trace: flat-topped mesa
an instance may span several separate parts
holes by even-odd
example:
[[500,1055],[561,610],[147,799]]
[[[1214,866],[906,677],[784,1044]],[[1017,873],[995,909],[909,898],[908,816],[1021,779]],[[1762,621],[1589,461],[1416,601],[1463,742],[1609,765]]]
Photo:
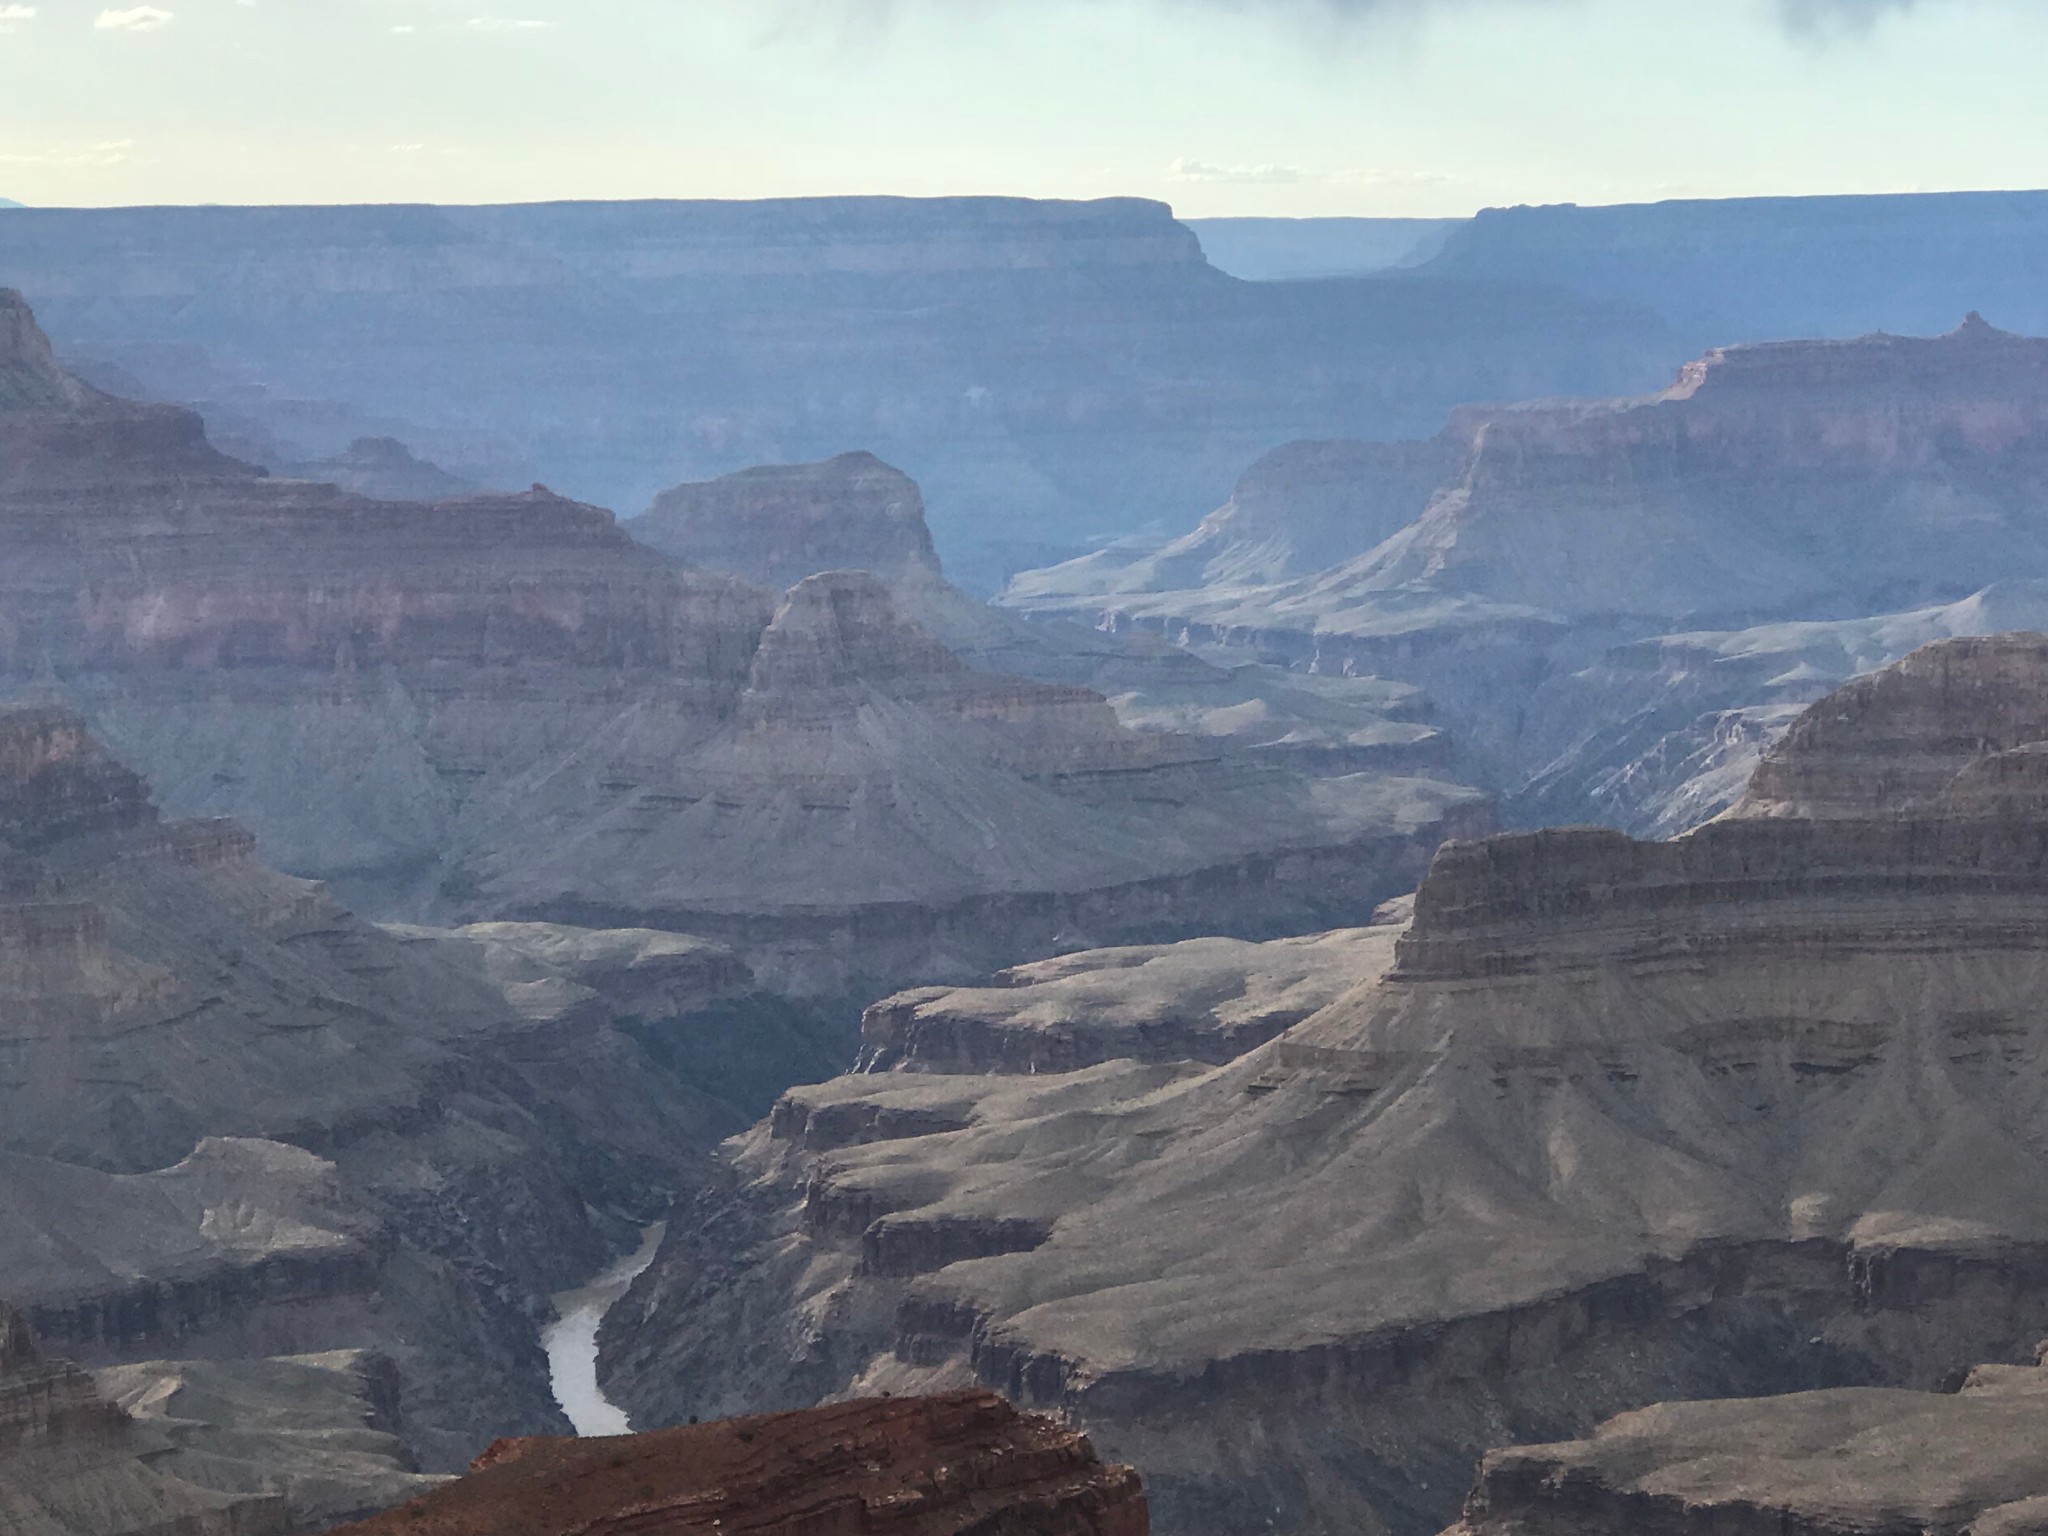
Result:
[[1400,942],[1396,979],[1421,980],[1559,970],[1621,955],[1643,960],[1749,944],[1796,945],[1816,933],[1888,943],[2018,942],[2036,905],[2048,900],[2048,636],[2020,634],[1939,642],[1839,690],[1811,707],[1759,765],[1748,796],[1726,816],[1670,842],[1639,842],[1605,828],[1565,828],[1448,844],[1439,852],[1417,896],[1415,926]]
[[781,591],[820,571],[869,569],[890,582],[939,579],[940,566],[926,522],[922,493],[914,480],[869,453],[855,451],[819,463],[755,467],[716,480],[680,485],[665,492],[643,513],[624,526],[646,544],[691,564]]
[[1749,343],[1715,349],[1683,366],[1672,387],[1641,400],[1545,400],[1512,407],[1470,405],[1453,412],[1451,434],[1470,443],[1489,433],[1498,448],[1545,449],[1569,455],[1660,445],[1690,448],[1700,469],[1717,462],[1727,469],[1814,468],[1837,462],[1864,468],[1920,467],[1947,455],[1998,454],[2048,433],[2048,340],[1999,331],[1974,314],[1943,337],[1913,337],[1878,334],[1847,340],[1795,340]]
[[481,1457],[470,1476],[394,1511],[336,1532],[336,1536],[631,1536],[635,1533],[757,1533],[768,1536],[843,1530],[882,1536],[954,1536],[1001,1531],[1006,1536],[1145,1536],[1150,1524],[1139,1475],[1129,1467],[1103,1465],[1086,1438],[1041,1417],[1022,1415],[990,1391],[966,1391],[925,1398],[873,1399],[610,1439],[506,1441]]

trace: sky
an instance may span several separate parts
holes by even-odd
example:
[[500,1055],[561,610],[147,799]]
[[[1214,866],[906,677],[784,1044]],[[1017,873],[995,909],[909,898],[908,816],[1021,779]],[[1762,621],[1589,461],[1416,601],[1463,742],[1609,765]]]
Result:
[[2048,0],[159,0],[0,0],[0,196],[35,205],[539,200],[581,198],[995,193],[1043,197],[1147,196],[1170,201],[1183,216],[1456,216],[1500,204],[2048,186]]

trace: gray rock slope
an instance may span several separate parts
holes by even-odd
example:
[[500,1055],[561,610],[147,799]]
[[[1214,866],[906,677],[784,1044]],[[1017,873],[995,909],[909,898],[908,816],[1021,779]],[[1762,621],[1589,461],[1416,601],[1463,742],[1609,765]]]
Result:
[[[1241,955],[1242,981],[1217,986],[1218,961],[1093,958],[975,997],[908,995],[872,1013],[877,1061],[904,1067],[795,1091],[735,1149],[731,1190],[709,1193],[606,1328],[604,1362],[615,1391],[650,1419],[975,1379],[1068,1415],[1145,1472],[1162,1528],[1429,1531],[1449,1524],[1487,1446],[1583,1435],[1612,1413],[1667,1399],[1850,1385],[1934,1386],[1971,1361],[2030,1359],[2048,1297],[2044,1049],[2030,999],[2039,985],[2048,639],[2025,635],[1938,644],[1815,705],[1763,762],[1741,812],[1666,844],[1576,828],[1448,845],[1403,921],[1362,937],[1347,959],[1348,991],[1222,1067],[1146,1050],[1161,1017],[1206,1041],[1283,966]],[[1055,1036],[1076,983],[1096,989],[1098,1037],[1069,1072],[1025,1047],[1040,1021]]]
[[[459,1466],[498,1433],[559,1427],[534,1326],[550,1296],[603,1265],[630,1229],[698,1179],[703,1153],[760,1107],[763,1084],[745,1075],[753,980],[732,955],[661,936],[522,929],[442,938],[390,934],[351,917],[318,886],[272,873],[233,823],[163,821],[142,784],[64,710],[0,710],[0,1135],[0,1290],[56,1349],[95,1365],[148,1358],[220,1360],[374,1347],[391,1358],[407,1443],[431,1466]],[[807,1043],[771,1010],[757,1070],[790,1082]]]
[[[682,565],[626,537],[608,514],[540,491],[421,504],[380,501],[315,483],[274,480],[215,451],[189,412],[104,397],[60,369],[20,301],[0,297],[11,404],[0,408],[1,687],[67,701],[182,814],[241,818],[280,868],[330,881],[360,911],[442,923],[505,918],[693,931],[732,943],[767,985],[813,997],[869,996],[909,982],[960,979],[1080,944],[1155,940],[1217,929],[1256,935],[1351,920],[1413,880],[1437,839],[1488,814],[1475,793],[1428,776],[1430,754],[1399,749],[1427,727],[1380,726],[1384,709],[1287,689],[1335,742],[1334,762],[1237,752],[1237,741],[1130,731],[1100,696],[1072,683],[1039,684],[970,667],[902,613],[880,579],[846,571],[808,577],[782,599],[736,578]],[[971,641],[1021,626],[978,608],[926,570],[924,610]],[[1258,694],[1190,661],[1198,680],[1161,697],[1219,713]],[[1285,736],[1238,717],[1247,746]],[[901,523],[921,539],[913,486]]]
[[1642,833],[1680,830],[1727,806],[1761,746],[1803,706],[1860,668],[1896,659],[1925,639],[2032,621],[2026,595],[2048,572],[2048,343],[1998,331],[1974,316],[1948,336],[1756,345],[1712,351],[1656,397],[1463,408],[1435,441],[1403,444],[1296,444],[1254,465],[1229,503],[1189,535],[1155,551],[1110,550],[1016,579],[1003,600],[1018,611],[1150,631],[1321,674],[1373,674],[1418,687],[1464,751],[1459,768],[1504,794],[1509,816],[1526,824],[1600,818]]

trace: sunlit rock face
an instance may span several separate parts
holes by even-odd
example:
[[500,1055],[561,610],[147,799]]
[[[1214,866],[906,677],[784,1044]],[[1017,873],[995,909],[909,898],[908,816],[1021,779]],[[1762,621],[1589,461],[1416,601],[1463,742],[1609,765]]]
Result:
[[[1971,1360],[2032,1360],[2048,1276],[2041,986],[2048,855],[2038,703],[2048,682],[2048,638],[2016,635],[1938,644],[1815,705],[1768,757],[1738,811],[1668,843],[1583,827],[1454,842],[1441,850],[1408,913],[1316,948],[1102,952],[1010,974],[1007,988],[908,993],[872,1011],[868,1073],[794,1091],[734,1150],[746,1197],[702,1206],[613,1315],[602,1343],[613,1392],[648,1423],[771,1391],[782,1402],[974,1380],[1072,1416],[1113,1455],[1144,1467],[1155,1511],[1178,1530],[1240,1530],[1255,1512],[1291,1527],[1426,1532],[1450,1524],[1488,1446],[1584,1436],[1610,1414],[1663,1400],[1872,1384],[1932,1390]],[[1327,1000],[1262,1044],[1252,1028],[1290,993]]]

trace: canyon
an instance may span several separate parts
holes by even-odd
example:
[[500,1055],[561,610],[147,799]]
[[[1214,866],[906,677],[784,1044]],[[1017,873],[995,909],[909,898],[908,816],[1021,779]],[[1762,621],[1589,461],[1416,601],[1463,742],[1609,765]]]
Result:
[[[0,298],[10,407],[0,414],[0,552],[6,556],[0,674],[25,695],[61,699],[150,781],[176,815],[234,817],[255,832],[267,858],[376,916],[447,925],[488,918],[681,931],[730,945],[766,989],[846,1010],[907,981],[964,980],[1063,948],[1218,931],[1258,936],[1337,922],[1411,886],[1441,836],[1487,823],[1484,797],[1430,774],[1427,754],[1379,759],[1392,772],[1325,773],[1224,740],[1127,727],[1101,696],[1073,682],[1039,682],[969,666],[897,608],[898,598],[970,647],[1019,625],[998,615],[985,624],[927,561],[913,593],[869,573],[820,569],[783,594],[669,558],[628,537],[608,513],[535,490],[419,504],[376,500],[319,483],[279,480],[216,452],[189,411],[105,397],[60,368],[23,302]],[[787,493],[776,504],[785,574],[833,555]],[[898,519],[913,555],[930,551],[919,505]],[[1102,670],[1105,658],[1084,646],[1052,671]],[[1345,705],[1273,684],[1312,711],[1346,716]],[[874,564],[885,551],[867,529],[854,540]]]
[[194,406],[268,468],[329,458],[360,437],[395,437],[467,481],[508,489],[543,480],[587,501],[634,510],[675,482],[866,447],[908,468],[933,495],[935,531],[952,567],[977,591],[992,590],[1008,571],[1206,503],[1237,465],[1285,438],[1419,431],[1459,400],[1645,387],[1673,360],[1654,314],[1550,286],[1405,275],[1309,285],[1244,283],[1209,266],[1196,235],[1156,201],[845,198],[722,203],[658,202],[456,207],[15,210],[0,225],[0,282],[26,291],[80,367],[108,389]]
[[232,452],[278,470],[332,458],[358,438],[395,437],[468,482],[512,490],[542,479],[581,500],[632,511],[675,482],[866,448],[905,468],[929,490],[939,548],[970,591],[1147,527],[1182,527],[1258,455],[1288,440],[1425,435],[1461,402],[1648,391],[1688,357],[1729,341],[1938,329],[1973,307],[2007,328],[2048,331],[2036,275],[2048,250],[2048,195],[2018,192],[1495,209],[1441,231],[1443,250],[1413,266],[1299,281],[1248,282],[1226,275],[1361,272],[1359,256],[1318,253],[1318,220],[1248,231],[1268,254],[1247,266],[1225,228],[1179,222],[1164,204],[1122,197],[1087,203],[980,198],[588,203],[495,207],[17,209],[0,221],[0,282],[28,292],[73,360],[111,391],[197,406]]
[[[730,1177],[704,1189],[602,1333],[604,1377],[638,1422],[978,1382],[1065,1417],[1145,1473],[1155,1516],[1165,1528],[1434,1531],[1451,1524],[1489,1446],[1571,1440],[1614,1414],[1662,1401],[1848,1387],[1936,1388],[1975,1362],[2030,1362],[2043,1326],[2042,1048],[2027,1000],[2039,982],[2048,638],[2011,635],[1939,642],[1814,704],[1766,756],[1730,815],[1664,844],[1582,827],[1451,842],[1438,855],[1412,906],[1331,944],[1347,983],[1313,1012],[1217,1066],[1234,1022],[1300,981],[1300,953],[1081,955],[1011,976],[988,993],[909,994],[870,1011],[872,1071],[793,1091],[732,1151]],[[1075,1017],[1124,1042],[1070,1032]]]
[[[0,1257],[9,1302],[50,1347],[93,1368],[150,1359],[221,1361],[373,1350],[387,1363],[394,1430],[425,1465],[458,1466],[506,1428],[560,1426],[532,1319],[700,1176],[707,1151],[761,1108],[759,1073],[776,1072],[779,1016],[730,953],[666,936],[523,928],[446,935],[382,930],[353,917],[317,885],[272,873],[233,822],[164,820],[143,785],[62,708],[0,709],[0,987],[10,1001],[0,1039]],[[762,1019],[751,1073],[722,1067],[757,1008]]]
[[35,1536],[469,1535],[618,1536],[649,1529],[1204,1536],[1255,1529],[1427,1536],[2033,1529],[2048,1296],[2048,1063],[2036,1021],[2048,887],[2048,339],[2040,295],[2048,194],[1502,210],[1424,225],[1193,228],[1143,200],[884,199],[498,208],[7,210],[0,276],[33,292],[0,291],[0,1526]]
[[1109,550],[1015,579],[1002,600],[1017,612],[1129,629],[1327,674],[1367,674],[1414,687],[1461,747],[1460,773],[1501,793],[1508,818],[1531,826],[1589,819],[1669,835],[1726,808],[1773,735],[1829,688],[1939,636],[2032,624],[2048,560],[2037,509],[2048,500],[2048,341],[2003,333],[1975,316],[1935,339],[1888,336],[1720,347],[1653,397],[1462,407],[1435,440],[1399,443],[1302,442],[1270,453],[1245,473],[1232,500],[1189,534],[1154,550]]

